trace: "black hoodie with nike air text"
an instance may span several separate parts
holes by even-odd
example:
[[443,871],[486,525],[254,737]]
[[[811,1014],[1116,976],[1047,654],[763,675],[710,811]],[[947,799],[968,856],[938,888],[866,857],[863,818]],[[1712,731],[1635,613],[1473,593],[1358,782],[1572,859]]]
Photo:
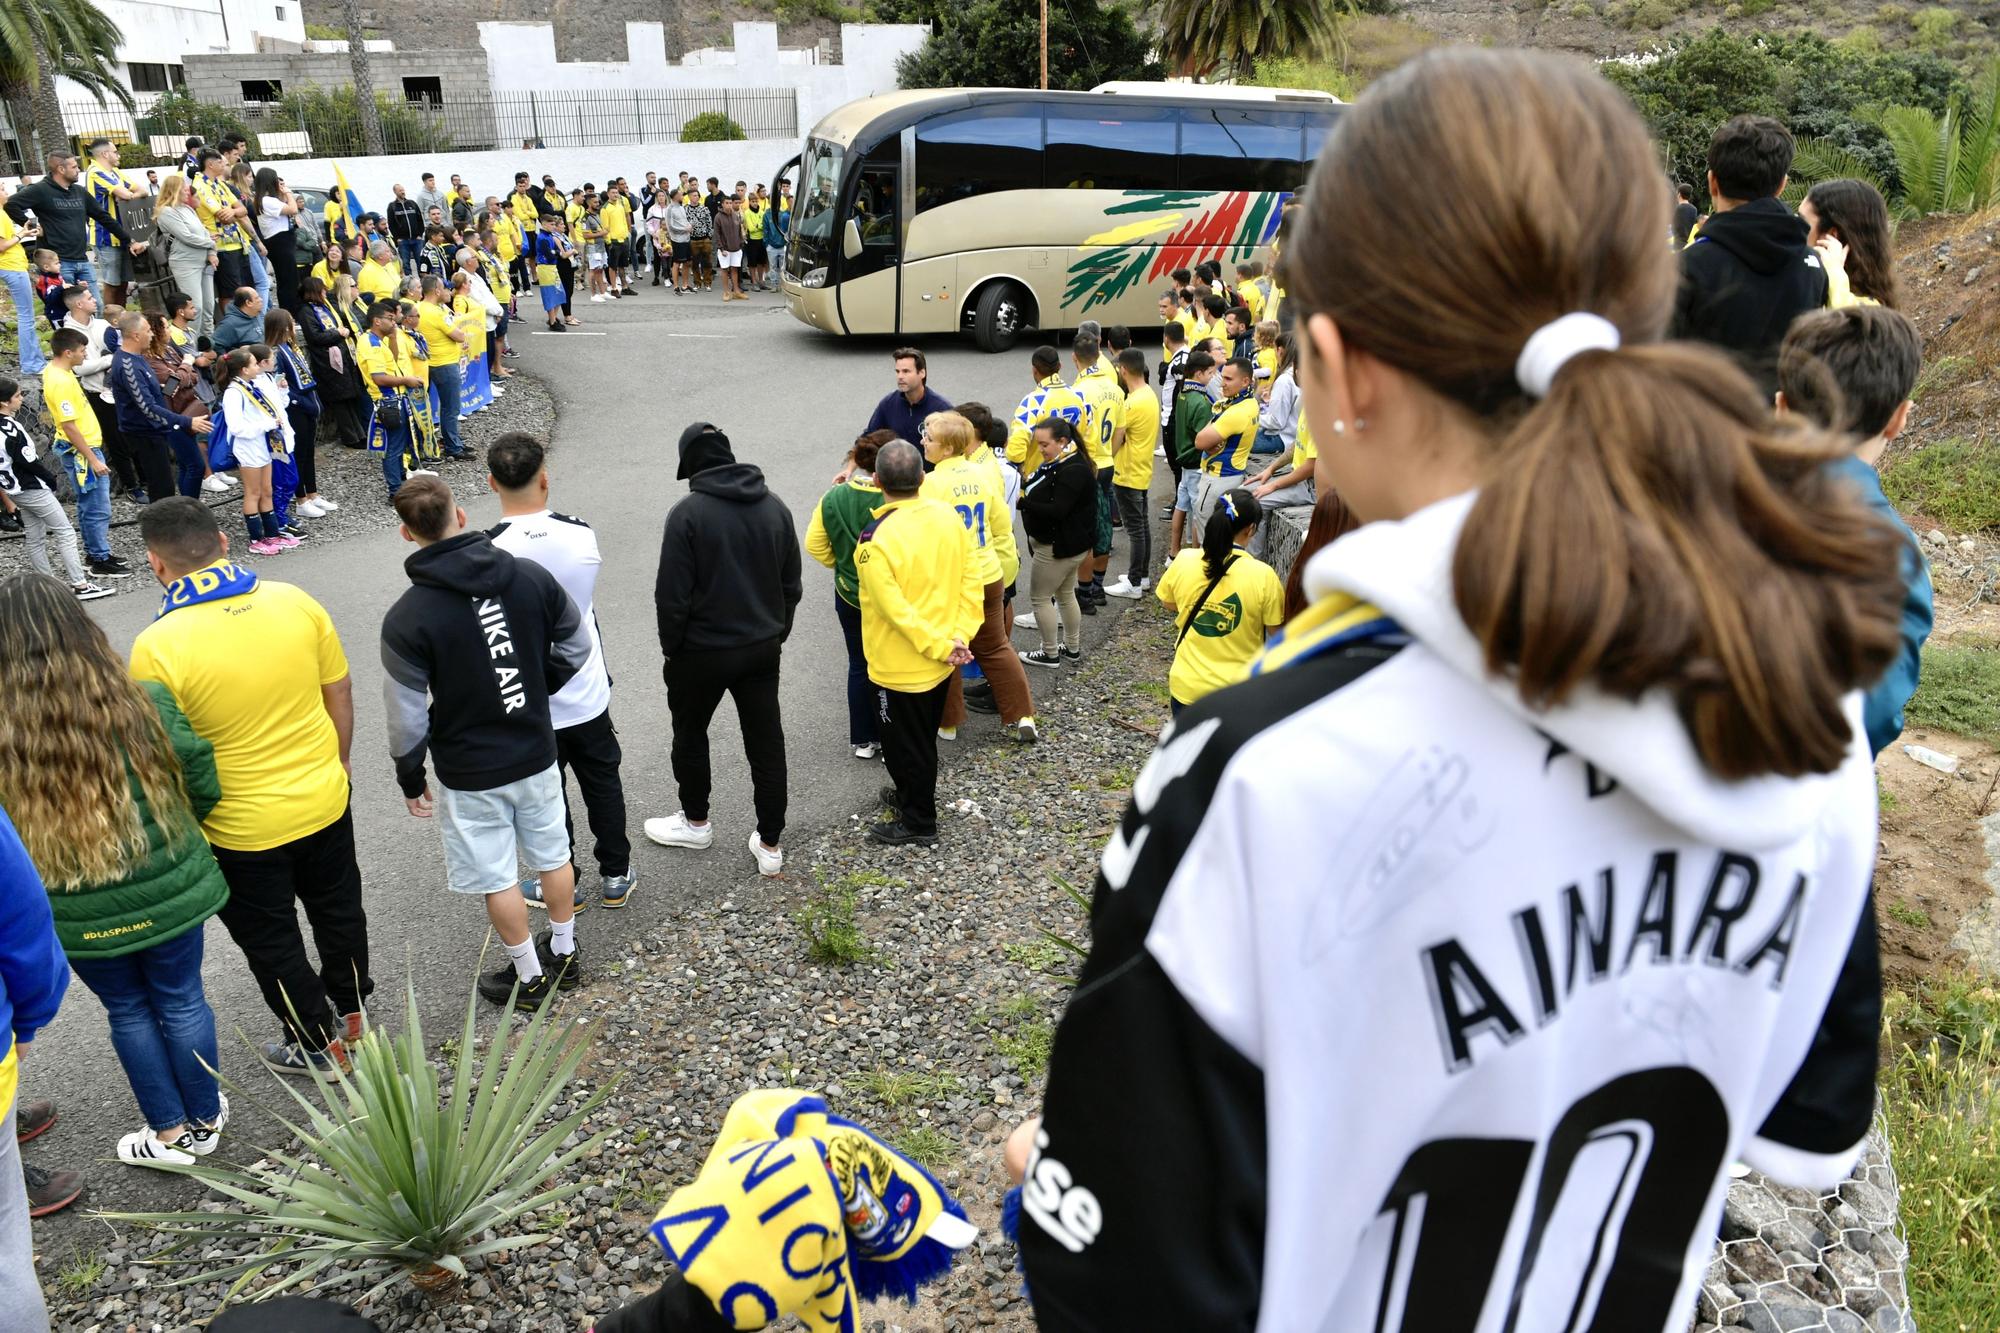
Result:
[[1808,243],[1808,226],[1777,198],[1752,200],[1711,216],[1696,239],[1681,254],[1682,276],[1671,329],[1671,337],[1709,343],[1732,353],[1757,382],[1768,400],[1775,392],[1777,351],[1793,320],[1802,313],[1826,307],[1829,280],[1816,251]]
[[381,636],[385,710],[398,781],[406,798],[424,794],[427,749],[443,785],[458,791],[490,790],[530,777],[554,765],[557,753],[548,700],[587,660],[591,646],[586,624],[574,600],[545,568],[496,548],[484,532],[465,532],[421,548],[404,561],[412,585],[385,616]]

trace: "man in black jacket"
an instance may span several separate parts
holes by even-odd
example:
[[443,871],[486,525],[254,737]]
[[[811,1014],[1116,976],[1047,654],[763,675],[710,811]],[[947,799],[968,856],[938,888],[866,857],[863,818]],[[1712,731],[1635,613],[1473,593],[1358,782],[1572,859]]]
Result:
[[1801,313],[1826,306],[1828,278],[1808,240],[1808,226],[1778,199],[1786,184],[1794,150],[1792,137],[1782,124],[1765,116],[1736,116],[1715,132],[1708,151],[1708,184],[1712,200],[1711,216],[1698,237],[1682,253],[1682,276],[1671,332],[1673,337],[1711,343],[1731,352],[1758,383],[1767,400],[1776,392],[1776,353],[1793,320]]
[[133,257],[146,253],[147,243],[131,243],[119,220],[79,183],[81,170],[75,154],[60,150],[47,158],[48,173],[43,180],[15,191],[4,206],[16,224],[25,223],[31,211],[39,223],[45,246],[57,254],[64,285],[81,282],[88,286],[101,305],[104,297],[99,287],[99,277],[91,257],[89,220],[94,220],[126,246]]
[[397,184],[392,187],[395,196],[383,212],[390,234],[397,248],[399,261],[405,273],[413,272],[419,250],[423,244],[424,214],[418,204],[407,197],[404,185]]
[[789,510],[768,490],[759,467],[735,462],[726,434],[707,422],[690,425],[680,438],[678,478],[690,482],[690,495],[669,512],[654,596],[673,731],[671,758],[682,810],[644,823],[647,838],[664,846],[707,848],[714,838],[708,819],[711,778],[707,728],[725,692],[734,698],[752,775],[757,825],[748,842],[760,874],[773,877],[783,869],[781,841],[787,806],[787,775],[779,701],[780,647],[789,635],[802,590],[800,550]]
[[[385,710],[399,784],[412,816],[430,818],[435,807],[425,772],[426,750],[436,764],[449,889],[481,897],[511,962],[480,979],[479,990],[487,999],[529,1010],[582,979],[574,932],[574,885],[549,699],[589,658],[591,641],[577,604],[546,569],[496,548],[484,532],[467,531],[467,517],[438,476],[421,472],[405,481],[394,498],[404,538],[421,548],[404,563],[413,585],[387,613],[381,631]],[[532,938],[518,871],[522,859],[539,878],[551,926]]]

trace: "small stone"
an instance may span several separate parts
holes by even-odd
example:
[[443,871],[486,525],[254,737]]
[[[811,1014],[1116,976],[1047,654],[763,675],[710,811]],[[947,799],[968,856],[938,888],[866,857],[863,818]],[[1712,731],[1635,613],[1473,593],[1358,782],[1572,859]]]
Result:
[[1976,283],[1984,271],[1984,266],[1975,266],[1967,271],[1963,280],[1963,285],[1969,287]]
[[1947,537],[1941,529],[1933,528],[1926,533],[1926,541],[1934,545],[1944,545]]

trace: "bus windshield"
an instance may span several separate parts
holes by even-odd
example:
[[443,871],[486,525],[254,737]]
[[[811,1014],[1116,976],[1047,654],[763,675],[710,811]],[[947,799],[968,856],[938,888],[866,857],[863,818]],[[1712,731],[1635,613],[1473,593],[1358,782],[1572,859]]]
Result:
[[[837,249],[834,228],[843,152],[840,146],[815,138],[807,143],[800,163],[800,181],[795,208],[789,262],[793,273],[809,286],[819,286],[826,281],[826,269]],[[820,270],[818,281],[808,281],[814,269]]]

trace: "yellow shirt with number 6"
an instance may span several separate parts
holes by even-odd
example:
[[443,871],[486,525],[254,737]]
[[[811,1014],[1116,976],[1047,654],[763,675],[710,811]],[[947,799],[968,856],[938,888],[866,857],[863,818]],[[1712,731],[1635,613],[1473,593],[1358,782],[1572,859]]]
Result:
[[1149,386],[1144,384],[1127,392],[1122,404],[1116,410],[1116,424],[1124,429],[1125,434],[1114,460],[1114,485],[1143,491],[1151,487],[1155,461],[1154,452],[1159,441],[1160,425],[1160,406],[1157,396]]

